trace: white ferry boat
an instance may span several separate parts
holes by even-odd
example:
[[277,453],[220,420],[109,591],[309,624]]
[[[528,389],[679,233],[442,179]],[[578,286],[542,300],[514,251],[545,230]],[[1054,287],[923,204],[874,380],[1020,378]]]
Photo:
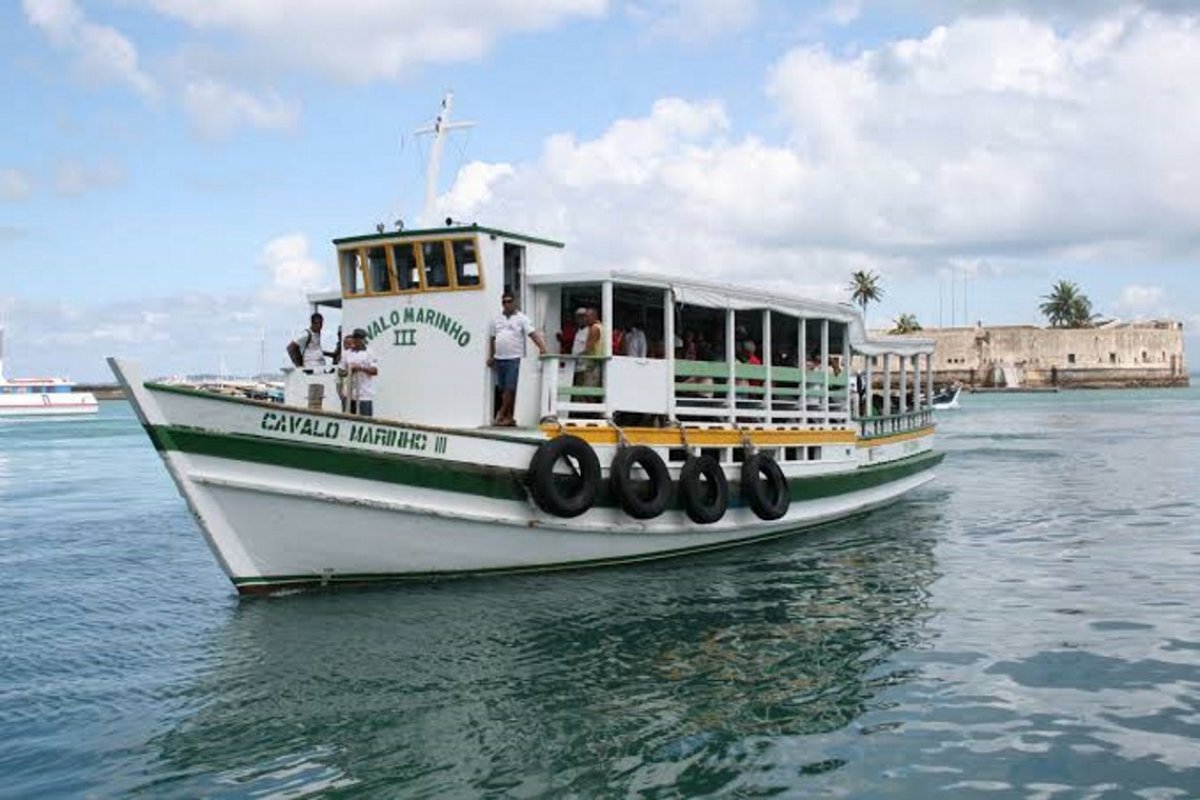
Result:
[[[563,271],[561,242],[479,225],[444,226],[335,239],[341,290],[309,297],[311,310],[339,309],[344,332],[362,328],[378,365],[373,418],[342,413],[335,369],[288,369],[283,404],[143,380],[136,364],[110,357],[109,362],[225,572],[241,594],[404,578],[535,571],[624,563],[750,543],[856,515],[889,503],[930,480],[943,455],[934,451],[932,340],[868,336],[855,307],[679,278],[613,270],[588,274]],[[511,418],[494,427],[499,402],[487,361],[492,323],[510,294],[558,352],[522,356]],[[449,123],[452,95],[447,95],[435,124],[421,131],[433,133],[425,207],[433,206],[439,154],[445,132],[470,123]],[[604,331],[585,355],[572,332],[576,309],[587,309]]]
[[3,364],[4,346],[3,337],[4,331],[0,327],[0,417],[22,416],[71,415],[95,413],[99,408],[96,399],[90,392],[75,392],[73,382],[57,377],[8,379],[4,377]]
[[[372,419],[341,413],[334,372],[290,370],[283,405],[143,381],[136,364],[109,360],[225,572],[242,593],[412,577],[543,570],[621,563],[749,543],[863,513],[893,501],[930,480],[942,456],[933,450],[931,340],[869,337],[854,307],[691,280],[616,270],[590,274],[563,272],[561,243],[495,228],[453,225],[336,239],[341,291],[310,296],[311,310],[340,309],[343,330],[364,329],[379,367]],[[486,364],[490,323],[499,315],[502,292],[511,292],[554,351],[522,357],[512,427],[494,427],[493,375]],[[605,332],[596,356],[572,355],[569,323],[578,307],[594,307]],[[639,326],[647,340],[646,355],[623,355],[614,335],[615,330]],[[324,385],[324,408],[308,409],[309,384]]]

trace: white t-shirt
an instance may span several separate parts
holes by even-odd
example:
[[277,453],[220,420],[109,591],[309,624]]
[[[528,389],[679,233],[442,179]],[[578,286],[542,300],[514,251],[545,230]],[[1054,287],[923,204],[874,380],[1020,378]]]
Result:
[[535,330],[530,318],[518,311],[509,316],[501,314],[492,322],[491,333],[495,340],[494,358],[498,360],[520,359],[525,353],[525,339]]
[[[355,372],[348,375],[347,398],[353,400],[374,400],[375,376],[364,372]],[[360,351],[352,350],[343,350],[340,368],[349,371],[350,366],[369,367],[377,367],[377,361],[369,351],[365,349]]]
[[306,329],[293,341],[302,352],[302,367],[307,369],[324,367],[325,363],[320,334],[312,332],[311,329]]
[[626,355],[637,358],[646,358],[648,350],[647,341],[644,331],[639,328],[631,328],[625,334],[623,339]]

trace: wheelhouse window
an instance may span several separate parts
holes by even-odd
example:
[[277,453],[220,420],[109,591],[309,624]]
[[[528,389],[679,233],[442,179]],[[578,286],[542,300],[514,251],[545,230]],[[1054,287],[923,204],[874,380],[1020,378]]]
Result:
[[387,253],[385,247],[372,247],[367,252],[367,270],[370,281],[369,285],[371,293],[390,293],[394,291],[395,287],[391,271],[388,265]]
[[451,241],[451,245],[455,270],[456,283],[459,288],[478,286],[481,282],[481,277],[474,239],[459,239]]
[[426,289],[450,288],[450,276],[446,254],[445,241],[425,241],[420,244],[422,261],[424,266],[424,285]]
[[420,278],[420,268],[415,246],[411,244],[392,245],[392,254],[398,282],[398,288],[400,292],[418,291],[422,288]]
[[372,246],[347,247],[338,251],[339,274],[344,296],[393,294],[434,290],[483,289],[483,270],[476,237],[458,238],[381,242]]
[[357,250],[341,251],[339,258],[341,283],[344,297],[363,294],[366,290],[363,260],[361,253]]

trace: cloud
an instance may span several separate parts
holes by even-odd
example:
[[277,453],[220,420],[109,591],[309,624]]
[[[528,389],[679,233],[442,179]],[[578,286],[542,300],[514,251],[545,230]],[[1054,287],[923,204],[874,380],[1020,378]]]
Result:
[[63,196],[80,196],[94,190],[107,188],[118,185],[124,181],[124,170],[114,162],[106,161],[91,165],[75,161],[64,161],[59,163],[56,169],[54,186],[57,193]]
[[1167,316],[1164,302],[1167,295],[1161,286],[1139,285],[1126,285],[1121,291],[1116,304],[1116,310],[1123,315],[1136,318],[1143,318],[1155,316]]
[[13,202],[25,200],[34,192],[34,182],[31,176],[25,171],[16,169],[2,169],[0,173],[0,200]]
[[330,287],[333,281],[329,272],[310,256],[308,238],[300,233],[292,233],[272,239],[264,247],[259,258],[259,264],[265,271],[267,280],[258,293],[259,300],[264,303],[299,308],[305,304],[307,292]]
[[787,135],[774,143],[751,136],[730,139],[731,122],[719,103],[661,100],[646,117],[619,120],[591,141],[560,133],[548,138],[537,161],[490,173],[473,164],[441,201],[452,217],[518,225],[568,242],[572,263],[629,266],[727,279],[800,281],[806,286],[839,283],[849,269],[873,268],[887,275],[928,274],[951,265],[1079,258],[1101,262],[1134,252],[1147,258],[1186,257],[1198,250],[1194,223],[1200,211],[1200,95],[1193,91],[1191,75],[1200,73],[1200,27],[1181,17],[1138,11],[1113,15],[1065,30],[1015,16],[967,19],[873,49],[835,53],[821,47],[797,47],[780,58],[767,76],[765,90]]
[[183,104],[197,133],[206,139],[225,139],[238,128],[244,126],[292,131],[297,124],[300,113],[296,104],[285,100],[273,91],[261,96],[209,79],[201,79],[188,83],[184,89]]
[[[112,382],[104,357],[115,355],[139,360],[148,376],[206,373],[254,374],[261,368],[271,371],[286,363],[285,345],[307,322],[305,292],[335,283],[332,272],[310,258],[306,236],[289,233],[264,243],[259,259],[261,285],[224,293],[185,292],[170,296],[144,297],[92,305],[22,299],[0,292],[0,313],[8,322],[6,374],[14,375],[38,373],[45,352],[53,352],[55,368],[78,380]],[[205,331],[203,343],[197,344],[196,331]],[[336,325],[336,317],[330,321],[330,331]]]
[[74,0],[22,0],[23,11],[30,24],[42,31],[56,47],[74,54],[78,71],[85,80],[101,83],[113,83],[126,86],[145,98],[152,100],[158,95],[158,88],[154,80],[141,69],[137,50],[131,41],[114,28],[90,22]]
[[418,67],[479,59],[498,38],[511,33],[544,30],[572,18],[600,16],[605,10],[606,0],[459,0],[453,3],[416,0],[348,4],[334,0],[306,0],[302,5],[290,0],[140,0],[158,12],[223,40],[233,38],[257,63],[324,73],[342,80],[358,82],[409,75]]
[[734,34],[751,26],[758,19],[760,0],[644,0],[629,4],[627,11],[632,18],[644,25],[655,35],[687,42],[706,42],[717,38]]

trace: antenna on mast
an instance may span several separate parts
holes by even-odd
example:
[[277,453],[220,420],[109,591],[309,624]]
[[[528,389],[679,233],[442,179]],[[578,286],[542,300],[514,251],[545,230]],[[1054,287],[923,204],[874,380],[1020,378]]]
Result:
[[421,218],[427,222],[431,220],[436,199],[441,157],[445,136],[448,131],[474,127],[474,122],[450,122],[453,102],[453,92],[447,91],[443,98],[440,111],[433,124],[413,131],[416,136],[432,134],[434,138],[431,147],[426,176],[426,190]]

